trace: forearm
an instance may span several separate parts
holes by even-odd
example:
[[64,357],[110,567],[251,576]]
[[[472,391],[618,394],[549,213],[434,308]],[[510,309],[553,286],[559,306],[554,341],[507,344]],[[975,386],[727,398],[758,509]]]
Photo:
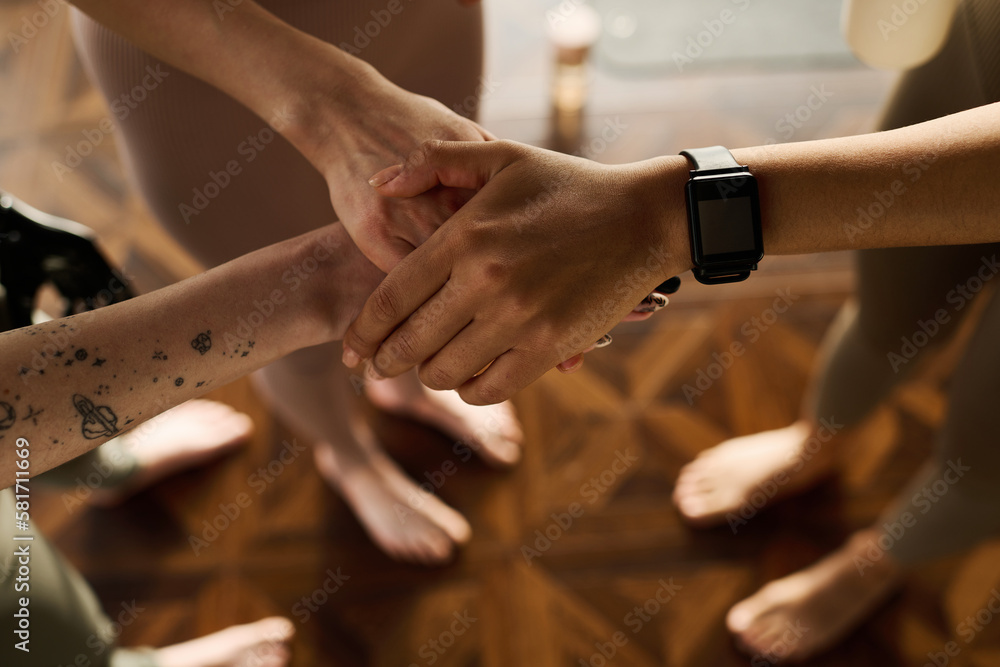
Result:
[[356,99],[376,81],[382,80],[372,67],[341,50],[289,25],[250,0],[232,1],[190,0],[73,0],[74,4],[94,19],[123,36],[143,50],[223,91],[244,104],[286,137],[315,164],[328,124],[317,117],[320,110],[329,111],[331,98],[351,107],[363,102]]
[[[995,186],[995,161],[1000,152],[1000,104],[993,104],[902,129],[851,137],[732,150],[739,163],[748,165],[759,182],[765,253],[790,254],[866,248],[983,243],[1000,241],[997,213],[1000,209],[1000,189]],[[683,192],[688,162],[679,156],[652,160],[669,204],[661,216],[661,223],[671,230],[686,229]]]
[[250,254],[173,286],[109,307],[0,334],[0,375],[7,378],[0,405],[0,488],[13,484],[15,467],[15,440],[25,438],[30,444],[30,474],[34,476],[90,450],[167,409],[228,382],[301,347],[317,344],[334,338],[334,317],[319,313],[335,313],[346,305],[333,300],[337,255],[335,246],[349,243],[340,227],[329,227]]

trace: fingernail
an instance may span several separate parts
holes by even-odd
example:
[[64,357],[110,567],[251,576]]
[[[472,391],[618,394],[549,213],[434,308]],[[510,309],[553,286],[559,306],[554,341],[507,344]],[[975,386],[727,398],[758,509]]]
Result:
[[557,367],[560,372],[565,373],[571,373],[580,367],[583,363],[583,359],[582,355],[578,355],[578,356],[560,363]]
[[681,279],[675,276],[660,284],[654,291],[664,294],[672,294],[678,291],[681,284]]
[[661,294],[657,293],[652,293],[649,297],[655,305],[654,312],[668,305],[669,303],[669,298]]
[[402,172],[403,168],[403,164],[398,164],[389,167],[379,172],[369,179],[369,184],[374,187],[379,187],[384,185],[397,177]]
[[599,340],[595,342],[594,347],[599,349],[607,346],[611,344],[612,340],[612,336],[610,334],[606,334],[599,339]]
[[357,367],[361,360],[360,356],[352,349],[345,345],[342,356],[342,361],[345,366],[352,369]]
[[664,307],[669,303],[669,299],[664,295],[656,293],[651,293],[646,297],[640,303],[634,310],[639,313],[652,313]]
[[386,379],[379,372],[375,367],[373,363],[370,362],[366,364],[365,373],[370,379],[376,381],[380,381]]

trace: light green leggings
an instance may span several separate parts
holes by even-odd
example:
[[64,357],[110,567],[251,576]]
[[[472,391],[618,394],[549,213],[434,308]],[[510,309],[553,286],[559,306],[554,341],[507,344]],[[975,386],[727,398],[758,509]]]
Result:
[[[0,639],[0,665],[15,667],[156,667],[152,649],[116,649],[116,641],[120,628],[105,615],[93,591],[78,573],[37,530],[19,531],[15,524],[15,495],[12,489],[0,490]],[[22,619],[14,616],[23,607],[27,609],[27,636],[18,637],[14,632],[20,629]],[[15,646],[26,637],[28,653]],[[32,541],[15,541],[14,536],[34,536]],[[34,482],[29,482],[29,489],[36,494]]]
[[[857,253],[858,277],[857,298],[843,309],[824,342],[823,366],[810,409],[814,416],[830,418],[849,426],[861,421],[895,385],[905,378],[927,351],[948,339],[971,309],[970,302],[989,292],[1000,269],[1000,244],[987,245],[868,250]],[[936,460],[924,469],[879,521],[893,556],[905,563],[916,563],[961,550],[1000,533],[1000,323],[1000,296],[992,296],[950,383],[948,416],[939,434]],[[882,119],[883,130],[905,126],[1000,100],[1000,2],[993,0],[969,0],[960,7],[949,40],[941,53],[929,63],[905,75]],[[901,174],[909,188],[920,188],[919,178]]]

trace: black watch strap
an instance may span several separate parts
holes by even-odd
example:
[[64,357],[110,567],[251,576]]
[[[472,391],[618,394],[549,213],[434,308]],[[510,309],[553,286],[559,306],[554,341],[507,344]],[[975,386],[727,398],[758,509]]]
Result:
[[692,171],[696,171],[701,175],[706,175],[712,173],[721,173],[743,171],[748,171],[747,167],[740,165],[729,150],[722,146],[718,145],[709,147],[683,150],[680,154],[688,158],[695,167]]
[[[749,168],[739,163],[728,149],[720,145],[684,150],[679,153],[686,157],[694,167],[690,171],[691,177],[744,173],[749,174]],[[756,269],[756,265],[741,264],[736,266],[698,267],[694,267],[692,271],[698,281],[707,284],[718,284],[743,281],[748,278],[752,269]]]

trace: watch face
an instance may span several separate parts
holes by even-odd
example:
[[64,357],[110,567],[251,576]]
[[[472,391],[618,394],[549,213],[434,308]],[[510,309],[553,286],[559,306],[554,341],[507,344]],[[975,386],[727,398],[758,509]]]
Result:
[[690,221],[692,248],[696,265],[704,265],[759,261],[763,254],[757,186],[756,181],[750,173],[691,179],[687,186],[687,201]]

